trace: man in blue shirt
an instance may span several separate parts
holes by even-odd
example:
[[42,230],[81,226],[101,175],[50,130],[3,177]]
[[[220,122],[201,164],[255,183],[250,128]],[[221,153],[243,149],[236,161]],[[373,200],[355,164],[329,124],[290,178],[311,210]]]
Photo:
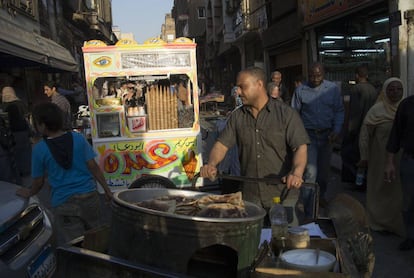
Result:
[[332,150],[332,143],[337,140],[341,131],[344,119],[344,109],[342,96],[339,87],[334,83],[330,81],[324,80],[324,68],[322,64],[317,62],[311,65],[309,72],[309,81],[306,83],[296,88],[292,101],[292,105],[300,114],[312,144],[308,145],[308,160],[305,173],[305,181],[311,183],[318,183],[320,188],[321,206],[324,206],[324,194],[326,193],[330,166],[330,162]]

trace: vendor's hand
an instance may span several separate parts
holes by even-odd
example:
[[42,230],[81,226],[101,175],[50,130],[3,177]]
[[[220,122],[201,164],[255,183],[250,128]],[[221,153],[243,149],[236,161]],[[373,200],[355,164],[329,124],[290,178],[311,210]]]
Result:
[[302,177],[292,174],[294,173],[289,173],[288,175],[281,178],[281,181],[286,184],[286,185],[288,189],[295,188],[299,188],[303,185],[301,184],[305,181],[302,178]]
[[211,181],[215,181],[217,177],[217,167],[212,165],[207,164],[203,166],[202,166],[200,170],[200,175],[201,177],[210,179]]
[[16,196],[17,195],[24,198],[28,198],[32,196],[31,194],[31,190],[29,188],[25,188],[21,187],[23,188],[18,188],[16,192]]

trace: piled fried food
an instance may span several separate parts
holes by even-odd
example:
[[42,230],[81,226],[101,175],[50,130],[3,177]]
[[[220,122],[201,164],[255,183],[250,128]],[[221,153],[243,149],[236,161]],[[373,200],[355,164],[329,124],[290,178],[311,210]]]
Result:
[[215,218],[238,218],[247,217],[247,213],[245,209],[245,205],[243,201],[241,192],[222,195],[206,195],[199,198],[190,198],[176,195],[174,196],[162,196],[157,198],[136,203],[137,206],[160,211],[173,213],[182,215]]

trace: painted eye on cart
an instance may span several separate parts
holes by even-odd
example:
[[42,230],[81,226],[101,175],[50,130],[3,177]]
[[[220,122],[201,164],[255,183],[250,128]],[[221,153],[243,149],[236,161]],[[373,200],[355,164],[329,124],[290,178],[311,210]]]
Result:
[[101,57],[100,57],[94,60],[93,63],[98,66],[102,67],[106,67],[110,65],[111,65],[112,61],[113,60],[109,57],[107,56],[103,56]]

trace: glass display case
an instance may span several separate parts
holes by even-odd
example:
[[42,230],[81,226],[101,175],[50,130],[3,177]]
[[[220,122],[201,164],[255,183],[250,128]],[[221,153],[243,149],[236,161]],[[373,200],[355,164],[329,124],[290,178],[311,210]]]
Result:
[[121,136],[120,127],[120,116],[118,112],[112,112],[110,113],[97,113],[96,116],[97,128],[98,136],[99,138],[114,137]]

